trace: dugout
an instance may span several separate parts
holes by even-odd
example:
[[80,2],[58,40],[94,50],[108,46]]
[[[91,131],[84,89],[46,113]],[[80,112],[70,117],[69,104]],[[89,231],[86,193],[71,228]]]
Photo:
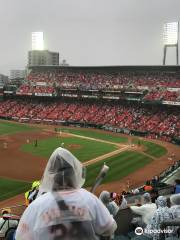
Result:
[[130,134],[135,136],[146,137],[148,134],[148,132],[144,131],[145,132],[142,131],[132,130],[131,129]]

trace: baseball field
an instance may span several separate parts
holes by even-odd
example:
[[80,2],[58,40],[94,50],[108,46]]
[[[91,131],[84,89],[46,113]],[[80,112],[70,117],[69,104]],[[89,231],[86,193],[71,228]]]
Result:
[[68,128],[58,126],[34,125],[23,124],[5,121],[0,121],[0,201],[24,192],[29,188],[33,180],[41,179],[45,167],[48,159],[55,148],[62,146],[70,150],[87,168],[87,175],[85,187],[92,186],[98,173],[105,162],[110,168],[108,173],[102,184],[101,188],[113,191],[119,191],[121,187],[125,186],[128,181],[132,187],[142,183],[146,180],[149,179],[169,166],[168,156],[175,151],[177,159],[180,158],[178,148],[170,143],[163,143],[159,141],[152,141],[130,136],[92,129]]

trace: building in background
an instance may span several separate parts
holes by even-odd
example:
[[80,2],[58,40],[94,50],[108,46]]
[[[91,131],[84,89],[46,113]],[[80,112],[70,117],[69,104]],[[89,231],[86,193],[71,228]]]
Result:
[[10,70],[10,77],[11,81],[13,79],[21,78],[25,78],[26,72],[26,70]]
[[8,76],[1,74],[0,75],[0,102],[3,98],[3,94],[4,86],[8,83],[9,79]]
[[3,86],[8,83],[9,78],[8,77],[8,76],[1,74],[0,75],[0,86]]
[[57,52],[51,52],[47,50],[33,50],[28,52],[28,67],[37,66],[58,66],[59,64],[59,53]]
[[10,80],[11,84],[13,84],[18,86],[22,84],[26,76],[26,70],[10,70]]

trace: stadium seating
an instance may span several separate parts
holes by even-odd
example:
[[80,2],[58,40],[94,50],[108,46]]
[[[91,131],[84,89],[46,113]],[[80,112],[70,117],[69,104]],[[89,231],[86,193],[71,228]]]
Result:
[[165,141],[170,141],[171,138],[175,136],[179,137],[180,129],[180,114],[178,109],[162,109],[157,106],[155,107],[138,105],[134,105],[126,103],[120,105],[108,103],[96,103],[94,102],[90,103],[86,102],[58,101],[54,102],[31,100],[7,100],[0,103],[0,117],[10,117],[18,119],[27,118],[31,121],[35,119],[39,119],[43,122],[44,120],[59,121],[67,121],[74,122],[91,123],[97,125],[105,125],[114,127],[122,129],[126,129],[144,132],[148,133],[147,138],[159,138]]
[[149,100],[156,100],[171,101],[175,102],[180,100],[180,96],[179,92],[170,91],[164,90],[165,91],[161,90],[162,91],[157,90],[159,91],[153,91],[148,93],[144,98],[144,99]]
[[86,71],[74,69],[68,69],[64,70],[59,68],[55,69],[50,69],[33,69],[29,75],[27,76],[26,83],[21,86],[17,91],[17,94],[22,95],[31,95],[48,96],[57,95],[59,90],[63,90],[74,89],[83,91],[96,90],[100,91],[103,90],[107,91],[110,90],[117,90],[121,91],[120,98],[127,98],[126,91],[131,92],[136,92],[141,91],[143,100],[146,101],[163,101],[180,102],[180,77],[177,72],[168,72],[158,71],[154,72],[148,71],[114,71],[106,72],[106,70],[102,71],[92,70],[86,70]]
[[145,72],[147,71],[139,72],[135,71],[127,72],[106,72],[108,73],[94,71],[70,70],[55,69],[50,71],[51,70],[41,70],[37,71],[37,70],[32,70],[28,77],[28,81],[32,84],[36,84],[40,82],[46,83],[49,85],[54,85],[65,88],[70,88],[75,87],[73,88],[88,89],[105,89],[112,88],[116,89],[124,87],[132,86],[134,88],[141,86],[147,86],[150,88],[159,86],[164,88],[171,87],[180,88],[180,82],[176,73],[158,72]]
[[49,94],[52,94],[56,92],[54,87],[50,86],[41,86],[37,85],[37,87],[35,84],[35,86],[28,84],[30,85],[24,84],[17,90],[17,94],[20,95],[33,94],[38,95],[45,95],[45,96]]
[[[177,69],[173,71],[161,70],[129,70],[125,70],[113,68],[112,69],[106,68],[101,69],[97,68],[56,68],[44,67],[42,68],[33,68],[27,77],[26,82],[22,84],[16,92],[19,95],[32,95],[33,99],[35,96],[46,97],[65,97],[69,94],[69,100],[47,99],[43,100],[31,100],[30,97],[25,100],[7,100],[0,103],[0,117],[12,118],[21,121],[22,118],[26,118],[32,122],[49,122],[53,123],[66,121],[73,122],[79,122],[84,124],[89,123],[95,125],[107,126],[120,129],[126,129],[132,131],[146,132],[146,137],[150,138],[158,138],[168,142],[174,137],[179,137],[180,133],[180,112],[179,108],[168,107],[169,102],[174,106],[179,105],[180,99],[180,74]],[[93,94],[94,90],[98,95],[98,101],[83,100],[78,100],[82,94]],[[108,100],[102,100],[103,93],[108,92],[106,98],[114,94],[120,99],[119,103]],[[138,102],[146,103],[150,103],[154,101],[163,103],[163,107],[151,105],[147,106],[142,104],[138,104]],[[74,91],[77,95],[77,99],[72,99]],[[127,100],[137,100],[136,105]],[[116,94],[114,90],[118,90]]]

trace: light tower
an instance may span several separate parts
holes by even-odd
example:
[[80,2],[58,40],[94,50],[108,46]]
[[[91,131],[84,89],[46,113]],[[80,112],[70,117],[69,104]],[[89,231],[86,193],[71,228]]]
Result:
[[29,68],[33,66],[58,66],[59,64],[59,53],[57,52],[52,52],[46,49],[45,51],[44,46],[44,37],[43,32],[32,32],[31,35],[32,50],[28,51],[28,66]]
[[44,50],[44,41],[43,32],[32,32],[32,50]]
[[166,61],[166,56],[167,48],[170,47],[176,47],[176,62],[177,66],[179,64],[178,47],[179,30],[179,22],[172,22],[168,23],[165,23],[164,26],[163,38],[164,42],[164,48],[163,61],[163,65],[165,65]]

